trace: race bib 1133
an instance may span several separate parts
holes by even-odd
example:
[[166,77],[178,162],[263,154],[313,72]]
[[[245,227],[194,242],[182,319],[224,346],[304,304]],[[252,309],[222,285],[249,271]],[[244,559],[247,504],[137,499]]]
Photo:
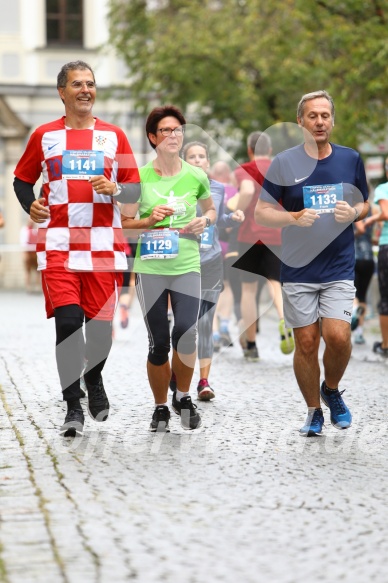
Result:
[[343,200],[343,184],[338,184],[319,185],[309,186],[304,186],[303,191],[304,207],[314,209],[318,214],[329,213],[334,213],[336,203]]

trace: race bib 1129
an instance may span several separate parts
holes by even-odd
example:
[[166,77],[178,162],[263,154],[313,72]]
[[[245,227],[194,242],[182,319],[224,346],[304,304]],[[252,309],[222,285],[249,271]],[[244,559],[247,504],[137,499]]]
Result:
[[144,232],[140,236],[140,256],[142,260],[155,259],[171,259],[177,257],[179,249],[179,232],[166,229],[162,229],[158,230],[152,230]]

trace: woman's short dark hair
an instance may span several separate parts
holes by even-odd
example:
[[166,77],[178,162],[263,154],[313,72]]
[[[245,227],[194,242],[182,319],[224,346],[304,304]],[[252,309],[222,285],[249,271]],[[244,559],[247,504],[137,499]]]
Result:
[[155,107],[149,114],[146,121],[146,131],[147,137],[152,148],[154,149],[157,147],[151,141],[148,136],[151,134],[156,135],[157,130],[159,122],[166,117],[175,117],[183,127],[186,123],[186,120],[182,112],[176,107],[172,105],[163,106]]

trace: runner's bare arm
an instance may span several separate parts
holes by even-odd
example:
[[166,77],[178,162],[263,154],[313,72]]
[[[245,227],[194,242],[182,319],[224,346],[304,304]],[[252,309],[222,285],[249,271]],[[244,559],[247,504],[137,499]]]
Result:
[[295,225],[301,227],[310,227],[319,216],[314,209],[302,209],[301,211],[293,212],[288,212],[278,204],[273,204],[259,199],[255,208],[255,223],[270,227],[282,227]]

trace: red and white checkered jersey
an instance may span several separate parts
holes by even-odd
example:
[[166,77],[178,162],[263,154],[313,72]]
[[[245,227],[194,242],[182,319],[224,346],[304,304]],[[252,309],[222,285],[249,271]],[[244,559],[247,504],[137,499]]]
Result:
[[126,270],[125,241],[122,233],[120,211],[116,201],[109,196],[96,193],[88,180],[69,177],[63,178],[63,163],[64,153],[73,155],[77,161],[77,155],[98,156],[103,163],[103,174],[113,182],[127,183],[140,181],[136,162],[126,136],[120,128],[95,118],[95,126],[89,129],[72,129],[65,126],[65,117],[38,127],[31,136],[24,153],[17,165],[14,173],[17,178],[34,185],[42,174],[43,182],[42,195],[50,211],[50,218],[40,225],[37,246],[38,270],[61,267],[79,271],[103,271]]

